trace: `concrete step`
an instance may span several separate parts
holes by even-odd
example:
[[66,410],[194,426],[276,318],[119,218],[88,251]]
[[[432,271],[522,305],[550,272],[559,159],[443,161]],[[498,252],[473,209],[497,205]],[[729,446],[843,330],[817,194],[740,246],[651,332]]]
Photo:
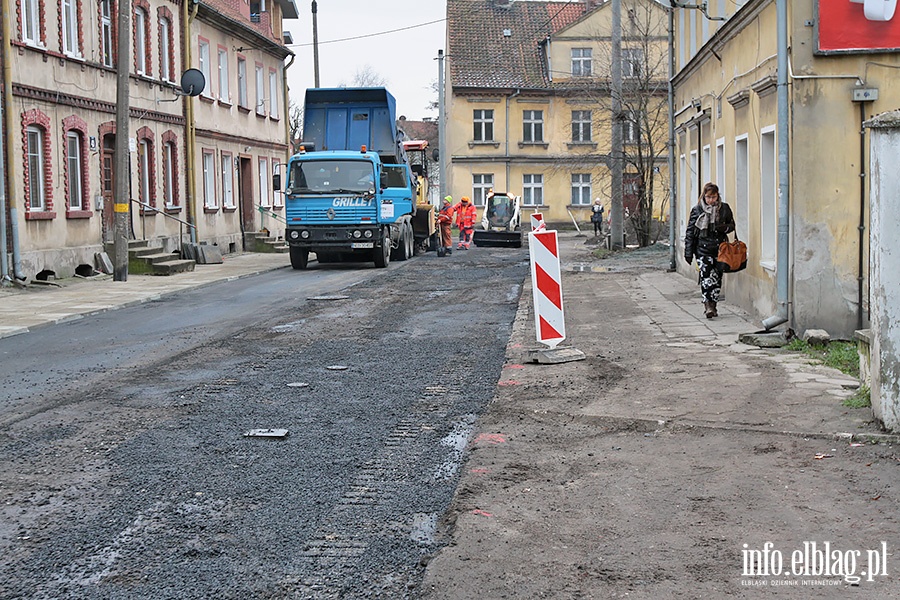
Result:
[[149,274],[160,275],[170,275],[178,273],[194,271],[196,263],[192,260],[184,259],[175,259],[158,262],[152,264],[152,272]]

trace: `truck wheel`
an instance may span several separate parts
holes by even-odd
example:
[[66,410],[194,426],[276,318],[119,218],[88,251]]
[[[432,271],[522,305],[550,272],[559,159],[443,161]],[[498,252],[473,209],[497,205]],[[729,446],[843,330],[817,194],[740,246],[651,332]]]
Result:
[[289,251],[290,255],[291,266],[296,270],[305,270],[308,264],[309,250],[303,249],[297,247],[291,246]]
[[396,256],[395,258],[400,261],[405,261],[412,257],[413,253],[413,246],[414,242],[411,228],[408,222],[407,222],[402,225],[399,243]]
[[386,227],[382,234],[382,243],[380,248],[375,247],[373,255],[375,266],[379,268],[385,268],[389,265],[391,250],[391,240],[389,231]]

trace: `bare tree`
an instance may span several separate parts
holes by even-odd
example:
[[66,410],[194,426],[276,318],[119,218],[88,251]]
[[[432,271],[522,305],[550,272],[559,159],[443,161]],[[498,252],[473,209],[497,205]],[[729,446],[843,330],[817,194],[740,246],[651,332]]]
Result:
[[375,71],[371,65],[367,64],[361,67],[358,67],[352,80],[349,85],[345,82],[341,82],[338,87],[385,87],[388,83],[387,79]]
[[291,100],[289,106],[289,111],[288,111],[290,138],[289,142],[290,148],[292,154],[298,151],[298,145],[302,138],[303,116],[303,112],[301,107]]

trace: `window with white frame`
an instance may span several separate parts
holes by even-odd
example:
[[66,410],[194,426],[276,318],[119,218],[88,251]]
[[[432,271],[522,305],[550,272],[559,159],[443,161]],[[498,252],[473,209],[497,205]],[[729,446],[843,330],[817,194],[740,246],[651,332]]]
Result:
[[83,187],[84,167],[82,154],[83,148],[82,134],[78,131],[71,130],[66,133],[67,155],[66,159],[67,165],[66,175],[67,183],[67,208],[71,211],[78,211],[85,210],[85,203]]
[[113,17],[112,0],[100,0],[100,33],[101,55],[101,61],[104,66],[109,67],[113,67],[113,38],[112,34],[113,28],[112,23]]
[[592,111],[588,110],[572,110],[572,142],[577,143],[592,142],[592,127],[591,123],[592,115]]
[[45,198],[46,198],[44,164],[45,131],[40,126],[32,125],[26,128],[28,173],[28,184],[29,198],[28,207],[30,211],[42,211],[46,209]]
[[279,118],[278,101],[279,97],[278,90],[277,74],[275,70],[270,70],[269,75],[269,97],[270,101],[269,114],[270,118],[275,119]]
[[238,94],[238,106],[249,109],[247,73],[247,64],[246,59],[239,57],[237,61]]
[[524,205],[535,206],[539,206],[543,204],[543,175],[539,174],[523,174],[523,192],[522,201]]
[[61,15],[62,52],[70,56],[80,56],[78,40],[78,34],[79,20],[78,16],[79,10],[79,5],[78,0],[62,0]]
[[525,110],[523,113],[523,141],[526,143],[536,143],[543,142],[543,110]]
[[266,158],[259,158],[259,165],[258,173],[259,177],[259,191],[260,205],[264,207],[269,207],[270,205],[269,185],[268,162]]
[[[274,207],[279,208],[284,206],[284,193],[279,190],[273,190],[273,203]],[[272,172],[273,174],[282,172],[280,170],[281,164],[279,160],[273,157],[271,164],[272,164]],[[282,173],[282,181],[284,180],[284,176]]]
[[176,157],[175,144],[172,142],[165,142],[163,146],[163,185],[164,201],[167,209],[172,209],[177,207],[176,187]]
[[265,100],[264,67],[260,64],[256,64],[256,113],[259,115],[266,115]]
[[592,74],[592,50],[589,48],[572,48],[571,53],[572,77],[590,77]]
[[222,199],[222,205],[224,209],[231,209],[235,208],[234,197],[234,173],[233,158],[231,154],[223,152],[220,157],[221,165]]
[[22,0],[21,22],[22,24],[22,39],[27,43],[37,45],[41,45],[41,37],[40,37],[42,26],[41,22],[39,0]]
[[[150,140],[145,138],[140,140],[138,146],[139,182],[139,200],[145,205],[153,206],[152,189],[152,168],[151,164],[152,158],[152,146]],[[145,209],[149,206],[141,206]]]
[[626,144],[637,144],[640,140],[640,131],[641,112],[637,111],[627,111],[622,122],[622,128],[623,142]]
[[204,208],[209,211],[214,211],[218,208],[218,204],[215,191],[215,156],[213,151],[204,150],[202,156],[203,180],[203,186]]
[[230,102],[229,78],[228,65],[228,52],[226,48],[220,47],[218,50],[218,78],[219,88],[218,92],[220,101],[225,102]]
[[135,8],[134,13],[135,56],[136,73],[142,75],[147,73],[146,67],[148,55],[147,41],[147,29],[146,14],[143,8]]
[[638,78],[642,76],[642,65],[644,56],[643,49],[639,48],[622,48],[621,52],[622,54],[621,61],[623,78]]
[[571,173],[571,205],[590,205],[592,196],[591,174],[587,173]]
[[173,41],[171,21],[166,17],[161,17],[159,23],[160,51],[160,76],[161,80],[169,82],[174,81]]
[[473,123],[474,127],[473,136],[473,140],[477,142],[489,142],[494,140],[493,131],[494,120],[493,115],[494,111],[491,109],[478,109],[473,111]]
[[199,43],[199,54],[198,52],[199,70],[203,73],[205,80],[205,86],[202,95],[207,97],[211,97],[211,66],[210,62],[211,58],[210,53],[210,46],[208,41],[200,38]]
[[774,269],[777,256],[777,166],[776,138],[774,127],[768,127],[761,130],[760,143],[760,231],[761,235],[760,254],[761,263],[765,266]]
[[474,206],[485,206],[486,202],[486,197],[489,191],[493,189],[493,174],[473,174],[473,193],[472,198]]
[[735,184],[734,205],[739,214],[736,221],[737,234],[744,240],[748,239],[750,223],[749,198],[749,151],[747,134],[735,138]]

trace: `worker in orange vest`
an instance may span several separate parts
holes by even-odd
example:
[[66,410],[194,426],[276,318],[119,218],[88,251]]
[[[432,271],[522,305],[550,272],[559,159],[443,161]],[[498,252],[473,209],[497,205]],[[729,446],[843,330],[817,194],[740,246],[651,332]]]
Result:
[[436,218],[440,231],[440,241],[441,247],[437,249],[439,258],[441,257],[452,254],[452,224],[454,211],[454,207],[452,203],[452,197],[449,195],[444,198]]
[[470,201],[469,197],[463,196],[459,204],[454,207],[457,216],[455,221],[460,232],[459,237],[459,242],[457,248],[467,250],[471,244],[477,215],[477,209]]

